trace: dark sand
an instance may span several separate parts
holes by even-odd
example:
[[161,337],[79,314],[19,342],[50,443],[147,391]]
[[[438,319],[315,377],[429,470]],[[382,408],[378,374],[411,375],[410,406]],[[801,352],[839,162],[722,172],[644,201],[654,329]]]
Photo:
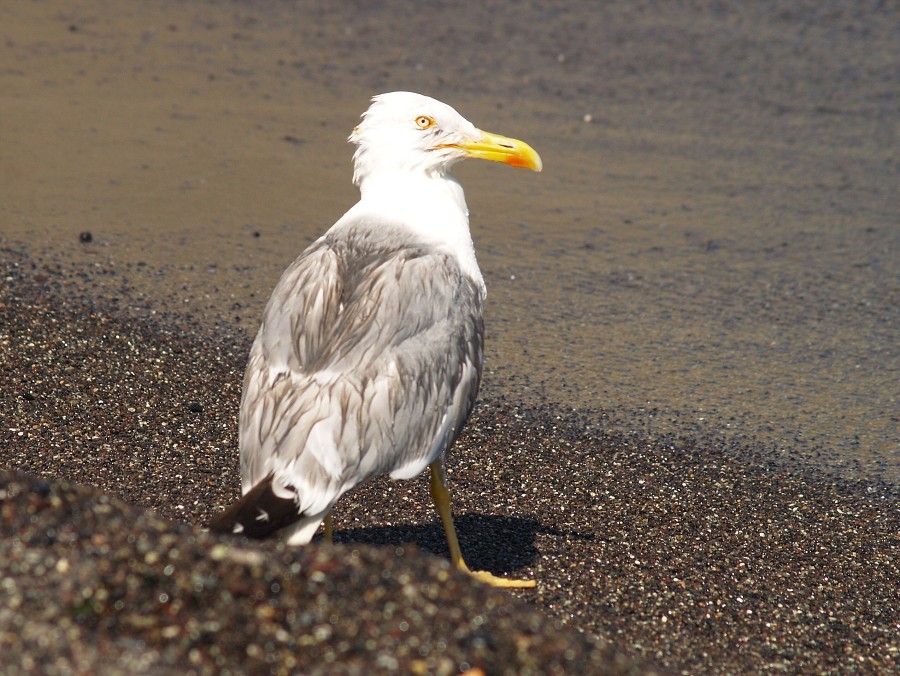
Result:
[[[896,671],[900,657],[897,384],[900,380],[900,242],[896,149],[900,22],[892,2],[852,11],[839,2],[693,3],[476,3],[411,11],[408,4],[216,3],[93,3],[87,7],[53,1],[0,6],[4,51],[0,52],[0,465],[29,475],[4,475],[0,489],[0,652],[5,670],[181,673],[194,671],[349,671],[619,672],[651,663],[684,673],[776,670],[835,673]],[[486,381],[478,409],[450,465],[459,529],[470,565],[539,580],[536,592],[507,594],[484,589],[446,570],[443,534],[431,513],[425,482],[374,482],[340,501],[337,517],[339,547],[292,550],[212,539],[195,529],[237,494],[236,415],[242,367],[262,304],[284,265],[354,200],[345,136],[372,93],[402,87],[440,96],[483,127],[529,140],[546,160],[542,176],[472,164],[461,167],[489,291]]]
[[[630,662],[639,658],[688,673],[780,671],[887,673],[900,666],[900,511],[886,484],[805,478],[784,471],[758,454],[719,441],[621,435],[570,415],[518,407],[497,392],[486,391],[450,463],[458,528],[470,566],[539,580],[535,592],[496,592],[447,571],[447,565],[418,550],[446,558],[443,533],[431,511],[426,481],[375,481],[343,497],[336,510],[337,548],[313,545],[298,551],[208,536],[197,529],[237,495],[236,417],[246,338],[175,318],[127,319],[121,308],[94,304],[80,289],[92,286],[5,250],[0,258],[6,283],[0,299],[0,400],[9,417],[0,439],[4,464],[32,475],[3,475],[0,491],[0,576],[5,609],[0,615],[3,662],[59,674],[81,669],[157,673],[217,670],[367,673],[371,668],[449,674],[475,666],[487,673],[619,673],[653,670]],[[37,477],[61,478],[101,488],[101,493]],[[156,517],[119,501],[155,510]]]

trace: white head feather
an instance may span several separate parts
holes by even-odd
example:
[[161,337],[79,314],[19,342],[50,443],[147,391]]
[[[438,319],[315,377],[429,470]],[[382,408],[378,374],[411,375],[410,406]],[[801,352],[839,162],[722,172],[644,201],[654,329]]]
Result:
[[454,163],[465,158],[467,154],[458,144],[482,140],[483,133],[450,106],[427,96],[409,92],[393,92],[375,96],[369,109],[363,114],[361,123],[351,133],[349,141],[358,146],[354,156],[354,184],[361,185],[370,174],[405,172],[444,175]]

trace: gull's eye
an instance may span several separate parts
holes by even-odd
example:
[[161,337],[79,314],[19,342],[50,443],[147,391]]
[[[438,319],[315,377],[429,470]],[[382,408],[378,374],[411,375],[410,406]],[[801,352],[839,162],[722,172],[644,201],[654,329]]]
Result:
[[436,123],[434,119],[430,117],[425,115],[421,115],[415,119],[415,123],[418,128],[424,130],[433,127]]

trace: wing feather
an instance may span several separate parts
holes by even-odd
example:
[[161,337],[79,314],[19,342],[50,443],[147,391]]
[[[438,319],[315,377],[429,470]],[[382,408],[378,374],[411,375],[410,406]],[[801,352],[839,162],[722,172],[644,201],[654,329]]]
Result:
[[374,474],[389,473],[396,479],[417,475],[454,441],[471,410],[479,385],[483,347],[482,287],[463,273],[454,255],[424,245],[383,224],[362,224],[327,234],[302,254],[285,272],[272,294],[251,352],[245,376],[240,428],[241,459],[244,494],[272,473],[274,486],[295,496],[300,513],[315,513],[328,509],[343,492]]

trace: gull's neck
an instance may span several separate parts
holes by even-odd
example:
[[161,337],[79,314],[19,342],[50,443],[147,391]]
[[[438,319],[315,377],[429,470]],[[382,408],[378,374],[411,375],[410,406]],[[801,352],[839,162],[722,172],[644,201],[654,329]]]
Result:
[[476,279],[483,289],[483,279],[477,264],[469,227],[468,211],[462,187],[450,174],[401,171],[391,171],[369,175],[359,180],[361,199],[334,227],[340,227],[343,223],[360,218],[391,222],[408,229],[423,241],[455,255],[465,273]]

